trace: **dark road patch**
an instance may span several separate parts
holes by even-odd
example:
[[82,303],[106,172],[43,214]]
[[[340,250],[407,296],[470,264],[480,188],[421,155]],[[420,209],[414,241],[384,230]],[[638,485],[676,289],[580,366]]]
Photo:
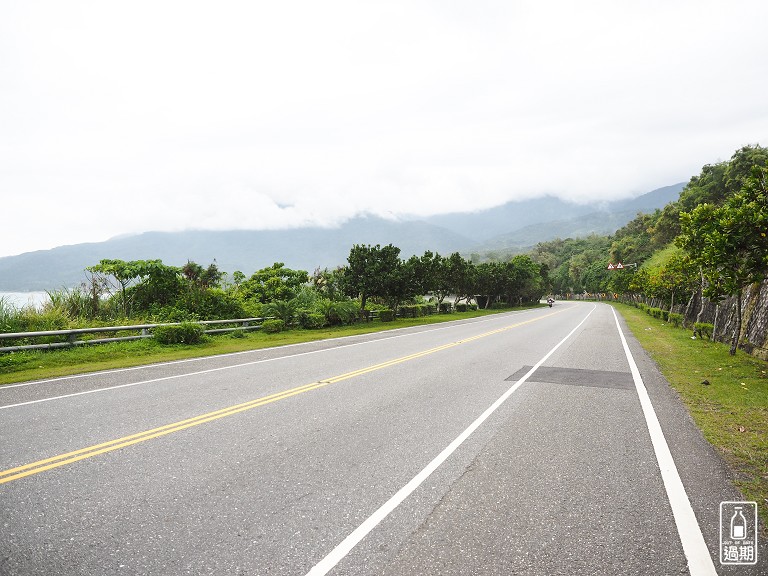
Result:
[[[634,382],[630,372],[624,372],[552,367],[539,367],[528,380],[528,381],[580,386],[634,390]],[[505,380],[510,381],[516,381],[523,377],[532,367],[524,366]]]

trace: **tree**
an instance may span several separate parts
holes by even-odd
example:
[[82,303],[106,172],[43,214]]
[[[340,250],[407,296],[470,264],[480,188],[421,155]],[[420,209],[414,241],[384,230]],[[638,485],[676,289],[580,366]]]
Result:
[[612,273],[608,269],[608,257],[591,262],[582,273],[582,285],[585,290],[590,293],[606,292],[609,288]]
[[544,289],[544,279],[541,274],[541,267],[536,263],[527,255],[517,255],[512,258],[508,265],[508,276],[510,283],[508,288],[509,292],[509,301],[519,303],[536,301],[542,296]]
[[218,267],[215,262],[209,265],[208,268],[204,268],[200,265],[192,261],[188,261],[181,269],[182,275],[189,281],[192,286],[202,290],[210,288],[215,288],[220,286],[223,277],[223,273],[219,271]]
[[374,246],[368,245],[354,245],[350,251],[348,258],[348,265],[344,270],[345,287],[349,296],[361,299],[361,308],[364,309],[369,297],[377,297],[388,299],[399,289],[399,285],[402,280],[401,271],[400,249],[391,244],[382,247],[378,244]]
[[112,293],[117,292],[123,312],[126,317],[130,315],[131,307],[131,300],[128,293],[128,287],[155,272],[165,272],[169,267],[163,265],[161,260],[147,260],[125,261],[117,259],[102,259],[99,264],[86,268],[89,272],[102,275],[103,279],[112,287]]
[[140,282],[129,290],[129,298],[135,310],[149,310],[155,307],[176,306],[179,299],[188,288],[182,277],[180,269],[176,267],[166,265],[159,261],[149,261],[143,270],[144,274]]
[[434,295],[437,299],[439,305],[448,293],[446,274],[446,259],[440,255],[430,251],[426,251],[421,257],[413,256],[406,261],[404,265],[410,278],[411,289],[414,294],[423,295]]
[[240,296],[246,300],[253,299],[262,304],[278,300],[290,300],[295,297],[302,286],[309,282],[308,272],[301,270],[293,270],[285,267],[284,263],[278,262],[269,267],[257,271],[247,280],[241,283],[239,290]]
[[405,263],[411,268],[415,284],[415,294],[430,295],[435,297],[438,309],[448,295],[454,294],[456,299],[454,303],[471,299],[474,289],[473,273],[475,268],[470,261],[466,260],[457,252],[453,253],[448,257],[427,251],[421,258],[412,257]]
[[458,252],[454,252],[446,259],[442,263],[445,295],[452,292],[455,296],[454,306],[462,300],[470,301],[474,294],[475,288],[475,266],[469,261],[463,258]]
[[487,297],[484,308],[489,308],[491,304],[497,301],[501,295],[506,294],[509,285],[508,270],[507,264],[498,262],[485,262],[476,266],[476,292]]
[[737,296],[737,322],[732,339],[730,353],[734,355],[741,335],[742,317],[742,296],[744,287],[764,279],[768,273],[768,167],[754,166],[752,172],[739,193],[729,197],[723,205],[717,206],[705,203],[688,212],[681,213],[681,233],[676,243],[689,252],[692,261],[700,266],[707,285],[703,291],[705,296],[716,302],[728,296]]
[[675,301],[675,295],[681,292],[688,293],[696,289],[698,282],[698,271],[686,253],[679,252],[675,252],[661,268],[658,275],[658,282],[662,290],[669,295],[669,312],[672,313]]
[[316,268],[310,280],[313,288],[318,294],[332,301],[339,301],[344,299],[344,271],[342,267],[338,267],[332,270]]
[[768,166],[768,148],[762,147],[758,145],[748,145],[742,147],[733,154],[727,165],[725,172],[725,188],[729,195],[735,194],[741,191],[742,187],[751,179],[755,167],[764,167]]

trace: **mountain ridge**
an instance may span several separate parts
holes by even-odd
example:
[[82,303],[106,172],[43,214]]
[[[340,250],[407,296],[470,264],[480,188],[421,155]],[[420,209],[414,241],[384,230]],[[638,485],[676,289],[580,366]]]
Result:
[[389,220],[373,216],[356,217],[335,228],[308,227],[285,230],[245,230],[161,232],[153,231],[130,235],[120,235],[103,242],[76,244],[0,258],[0,291],[48,290],[78,285],[85,280],[84,269],[106,258],[127,260],[160,259],[166,264],[180,266],[191,260],[203,265],[216,261],[220,270],[231,273],[238,269],[248,275],[275,262],[283,262],[290,268],[308,270],[343,265],[353,244],[393,244],[399,247],[403,258],[429,250],[443,254],[499,250],[520,250],[559,236],[564,237],[597,227],[602,234],[610,234],[634,218],[637,211],[654,210],[677,198],[682,187],[682,183],[652,191],[632,199],[598,205],[575,205],[551,197],[519,202],[509,202],[497,208],[470,213],[458,213],[429,217],[418,220]]

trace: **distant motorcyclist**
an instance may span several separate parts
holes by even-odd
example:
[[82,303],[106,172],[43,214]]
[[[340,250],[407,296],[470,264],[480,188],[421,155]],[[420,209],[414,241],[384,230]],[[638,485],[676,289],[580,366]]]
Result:
[[554,298],[550,297],[547,299],[547,303],[551,309],[555,301]]

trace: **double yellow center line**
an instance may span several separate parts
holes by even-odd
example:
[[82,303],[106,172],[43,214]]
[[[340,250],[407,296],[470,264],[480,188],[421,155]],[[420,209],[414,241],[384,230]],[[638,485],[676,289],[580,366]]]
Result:
[[298,395],[345,380],[422,357],[528,324],[558,313],[554,312],[548,314],[464,339],[374,365],[249,401],[159,427],[27,464],[0,472],[0,484],[6,483],[89,458],[170,434]]

